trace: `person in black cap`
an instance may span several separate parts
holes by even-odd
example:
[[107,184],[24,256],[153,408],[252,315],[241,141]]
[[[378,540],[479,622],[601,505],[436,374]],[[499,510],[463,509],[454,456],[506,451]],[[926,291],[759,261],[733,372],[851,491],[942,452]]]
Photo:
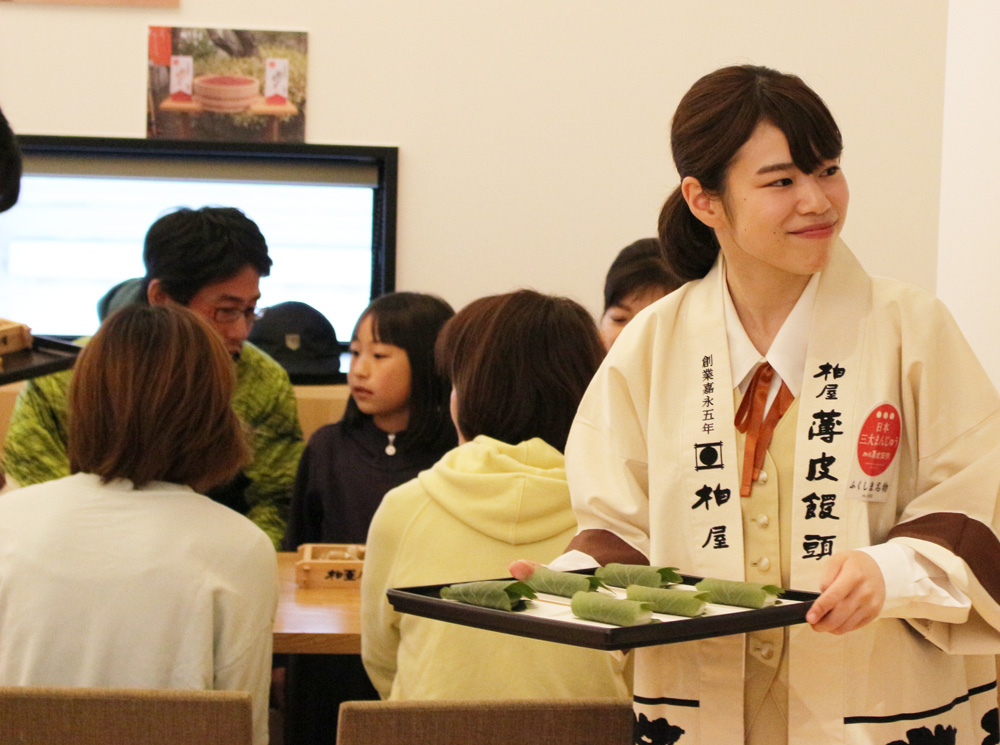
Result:
[[317,385],[346,383],[346,375],[340,371],[340,360],[341,350],[334,328],[328,319],[317,309],[303,302],[289,301],[271,306],[263,310],[260,318],[251,329],[248,340],[269,355],[285,369],[294,385]]

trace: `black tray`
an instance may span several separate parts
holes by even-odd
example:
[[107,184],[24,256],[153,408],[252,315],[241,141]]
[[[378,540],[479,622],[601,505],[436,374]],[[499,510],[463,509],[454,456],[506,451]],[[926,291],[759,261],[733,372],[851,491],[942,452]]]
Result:
[[[573,618],[568,607],[569,598],[556,600],[566,604],[566,620],[538,616],[531,613],[540,601],[533,601],[527,610],[510,612],[474,606],[440,598],[439,591],[448,584],[389,589],[387,593],[389,601],[398,612],[526,637],[603,650],[618,650],[688,641],[804,623],[806,613],[819,594],[786,589],[781,604],[757,610],[714,605],[710,606],[718,615],[689,618],[655,615],[662,622],[626,627],[607,626]],[[703,578],[682,574],[684,585],[692,585]],[[538,598],[550,600],[555,597],[540,594]]]
[[45,336],[34,336],[32,348],[6,354],[2,356],[3,367],[0,371],[0,384],[5,384],[49,374],[70,368],[83,347],[74,344]]

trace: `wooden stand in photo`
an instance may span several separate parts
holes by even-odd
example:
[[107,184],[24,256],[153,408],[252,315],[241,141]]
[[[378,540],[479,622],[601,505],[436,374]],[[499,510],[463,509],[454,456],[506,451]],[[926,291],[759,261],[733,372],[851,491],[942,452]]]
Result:
[[[269,117],[268,128],[268,139],[272,142],[279,142],[279,126],[281,118],[294,116],[299,113],[298,107],[289,102],[278,104],[267,103],[263,96],[258,96],[243,113]],[[191,117],[199,115],[205,111],[204,107],[195,100],[183,101],[167,98],[159,106],[160,111],[180,115],[182,139],[191,139]]]

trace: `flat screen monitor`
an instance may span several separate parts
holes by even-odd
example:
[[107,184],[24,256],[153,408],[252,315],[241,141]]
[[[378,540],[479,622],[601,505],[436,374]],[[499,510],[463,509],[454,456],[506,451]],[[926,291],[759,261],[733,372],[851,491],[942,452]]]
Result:
[[28,324],[36,334],[75,336],[91,335],[98,326],[96,303],[115,283],[143,275],[142,248],[146,230],[158,217],[178,207],[229,206],[238,208],[257,223],[268,243],[273,265],[270,276],[262,279],[260,308],[291,300],[306,302],[321,311],[332,323],[342,344],[348,342],[355,321],[371,299],[394,289],[397,149],[382,147],[184,142],[131,139],[25,136],[18,138],[24,155],[24,171],[19,202],[0,217],[0,317]]

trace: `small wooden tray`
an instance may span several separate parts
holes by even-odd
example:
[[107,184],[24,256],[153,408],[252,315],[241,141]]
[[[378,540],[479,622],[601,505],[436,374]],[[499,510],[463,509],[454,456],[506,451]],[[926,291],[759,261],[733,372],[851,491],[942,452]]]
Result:
[[31,348],[2,355],[3,368],[0,372],[0,384],[6,384],[53,373],[72,367],[78,354],[82,351],[82,347],[65,341],[43,336],[34,336]]
[[364,544],[301,544],[298,549],[298,558],[295,565],[296,571],[296,584],[303,588],[323,588],[353,586],[359,586],[362,575],[364,563],[363,559],[365,548]]
[[[542,594],[523,611],[505,611],[479,607],[441,598],[439,590],[447,584],[389,589],[386,595],[396,611],[510,634],[602,650],[623,650],[636,647],[660,645],[766,629],[803,623],[807,612],[818,594],[787,589],[778,604],[760,609],[735,608],[731,606],[709,605],[709,614],[695,619],[653,614],[657,622],[635,626],[618,627],[579,619],[573,616],[569,608],[569,599]],[[684,585],[689,589],[702,578],[681,574]]]
[[32,338],[29,327],[23,324],[0,318],[0,355],[8,354],[30,348],[32,345]]

